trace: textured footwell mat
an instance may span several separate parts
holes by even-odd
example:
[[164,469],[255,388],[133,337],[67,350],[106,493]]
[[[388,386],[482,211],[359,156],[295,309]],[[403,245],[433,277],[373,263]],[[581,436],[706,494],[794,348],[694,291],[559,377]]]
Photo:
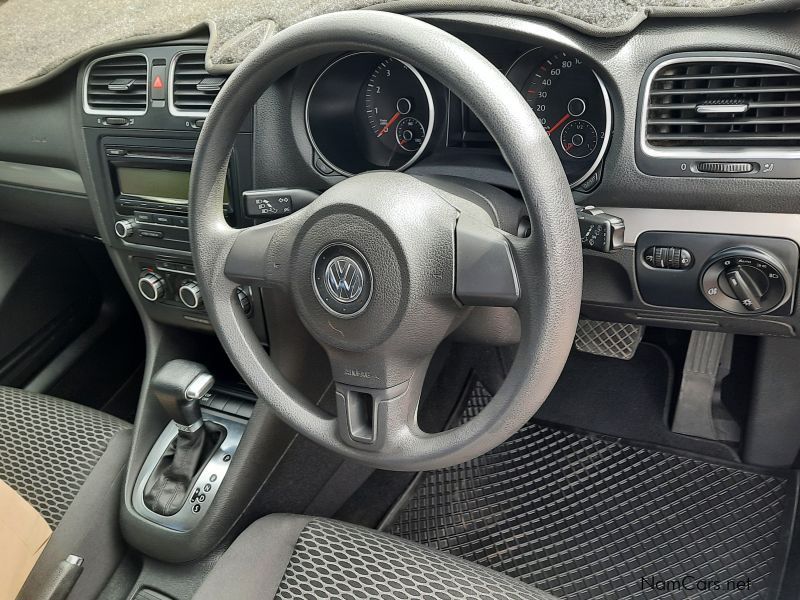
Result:
[[[488,454],[464,464],[424,474],[387,529],[397,535],[426,544],[521,579],[567,600],[631,598],[764,599],[777,597],[792,529],[796,483],[792,473],[772,474],[704,460],[693,457],[531,422],[510,440]],[[477,413],[491,398],[478,381],[470,391],[463,420]]]

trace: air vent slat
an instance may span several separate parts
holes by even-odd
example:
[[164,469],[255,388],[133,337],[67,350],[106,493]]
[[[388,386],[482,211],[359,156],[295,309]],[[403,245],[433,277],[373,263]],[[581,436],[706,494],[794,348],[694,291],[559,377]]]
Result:
[[113,104],[120,106],[129,106],[132,102],[139,101],[143,102],[147,99],[145,95],[134,95],[126,98],[120,98],[112,96],[98,96],[94,98],[93,97],[92,106],[95,106]]
[[147,82],[148,76],[148,65],[146,56],[135,54],[108,57],[97,61],[90,65],[86,79],[85,94],[85,107],[90,112],[120,114],[142,114],[147,110],[148,98]]
[[[89,91],[93,97],[98,96],[103,96],[107,95],[112,96],[119,96],[118,92],[110,91],[106,85],[103,85],[96,88],[92,87]],[[145,86],[133,85],[126,95],[126,97],[131,97],[139,95],[146,96],[147,91]]]
[[740,87],[718,88],[679,89],[657,90],[651,91],[651,96],[698,95],[711,95],[715,94],[730,95],[754,93],[777,93],[800,92],[800,86],[779,86],[765,87]]
[[[712,74],[690,75],[681,75],[657,77],[653,80],[656,82],[677,81],[714,81],[734,79],[742,79],[748,77],[746,72],[731,74]],[[753,73],[751,76],[755,78],[764,79],[779,77],[800,77],[800,73]]]
[[209,76],[208,72],[203,68],[190,68],[182,64],[180,74],[182,77],[197,76],[204,77]]
[[[713,126],[756,125],[771,125],[794,124],[800,124],[800,117],[788,117],[768,118],[738,119],[717,119],[713,121]],[[708,120],[702,119],[648,119],[648,125],[658,126],[671,125],[694,125],[705,126],[709,125]]]
[[747,142],[756,141],[765,141],[788,140],[800,141],[800,132],[789,134],[778,133],[772,134],[674,134],[652,134],[652,139],[657,140],[678,140],[682,141],[687,140],[710,141],[727,141],[729,140]]
[[[764,108],[796,108],[800,107],[800,100],[796,101],[774,102],[748,102],[749,109]],[[663,109],[676,110],[695,109],[699,102],[693,102],[691,103],[681,103],[677,104],[673,103],[665,104],[653,104],[647,107],[649,112],[665,110]]]
[[212,92],[199,91],[190,87],[189,89],[180,91],[180,97],[181,95],[180,103],[189,100],[195,100],[199,98],[205,99],[213,103],[216,94]]
[[203,81],[218,78],[205,71],[205,56],[203,52],[183,53],[177,57],[173,66],[173,74],[171,80],[171,109],[177,114],[183,114],[195,116],[204,116],[210,109],[219,91],[198,89],[198,86],[202,87]]
[[649,145],[657,147],[785,147],[800,146],[800,69],[785,63],[751,60],[745,57],[740,60],[706,58],[687,61],[667,62],[659,68],[651,80],[647,95],[645,138]]
[[178,105],[176,105],[177,108],[194,109],[208,109],[211,103],[205,100],[184,100]]

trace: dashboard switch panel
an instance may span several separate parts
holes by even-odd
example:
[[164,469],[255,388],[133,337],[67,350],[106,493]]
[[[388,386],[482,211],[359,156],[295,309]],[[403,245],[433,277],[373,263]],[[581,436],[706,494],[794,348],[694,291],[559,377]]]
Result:
[[793,311],[800,251],[794,241],[781,238],[660,231],[647,231],[638,236],[636,247],[636,275],[638,288],[643,301],[653,306],[719,311],[746,317],[761,314],[790,315]]

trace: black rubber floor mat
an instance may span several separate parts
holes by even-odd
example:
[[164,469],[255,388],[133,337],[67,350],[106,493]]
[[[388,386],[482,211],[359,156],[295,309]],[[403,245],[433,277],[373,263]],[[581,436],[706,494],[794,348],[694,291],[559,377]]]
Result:
[[738,462],[736,452],[724,443],[674,433],[669,429],[665,409],[671,398],[673,385],[673,367],[667,354],[658,346],[645,342],[640,344],[634,357],[627,361],[575,352],[571,354],[562,374],[548,398],[537,413],[537,419],[615,437],[663,446],[683,452],[697,453],[718,459]]
[[[493,451],[468,463],[425,474],[389,528],[394,534],[426,544],[505,573],[569,600],[641,598],[758,599],[775,598],[780,583],[792,527],[796,481],[790,473],[776,475],[698,459],[693,457],[531,422],[511,439]],[[491,399],[483,386],[477,382],[470,393],[464,419],[475,415]]]

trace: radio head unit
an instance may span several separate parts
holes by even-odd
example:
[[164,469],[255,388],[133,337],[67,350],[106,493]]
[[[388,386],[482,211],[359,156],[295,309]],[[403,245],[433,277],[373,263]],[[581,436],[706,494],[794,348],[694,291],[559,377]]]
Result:
[[[134,243],[179,250],[190,250],[188,228],[188,204],[190,172],[192,161],[192,153],[162,149],[130,148],[113,146],[105,149],[114,197],[116,218],[115,231],[118,237]],[[231,216],[231,183],[229,174],[224,193],[223,201],[226,218]]]

